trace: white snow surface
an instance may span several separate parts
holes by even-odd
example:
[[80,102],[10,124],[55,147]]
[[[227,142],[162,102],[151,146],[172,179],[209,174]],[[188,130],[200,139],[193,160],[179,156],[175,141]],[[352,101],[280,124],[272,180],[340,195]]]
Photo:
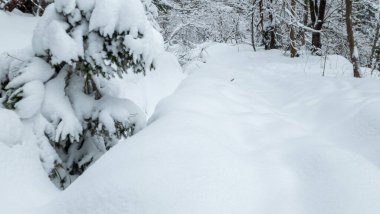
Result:
[[0,138],[0,143],[6,144],[7,145],[11,147],[12,146],[18,144],[20,144],[22,139],[23,125],[17,114],[13,111],[5,109],[0,108],[0,119],[1,123]]
[[[23,214],[28,213],[30,209],[40,207],[55,197],[58,191],[50,181],[41,165],[39,150],[36,143],[38,140],[34,136],[30,129],[23,125],[15,112],[8,110],[0,109],[0,197],[0,212],[6,214],[13,214],[18,213]],[[8,136],[8,140],[3,138]]]
[[0,53],[7,51],[16,50],[23,48],[31,45],[31,39],[30,35],[31,35],[37,23],[38,18],[34,17],[30,17],[27,15],[15,12],[9,13],[5,13],[4,11],[0,11],[0,24],[1,28],[0,39]]
[[[331,57],[325,62],[317,57],[291,59],[283,56],[281,52],[259,50],[256,54],[247,46],[214,45],[207,49],[207,62],[198,64],[199,69],[185,79],[175,93],[160,102],[150,120],[149,126],[127,141],[118,144],[72,184],[69,188],[54,198],[49,203],[34,210],[34,214],[123,214],[128,213],[177,214],[243,213],[321,214],[337,213],[354,214],[360,213],[375,214],[380,213],[380,143],[380,104],[378,80],[352,78],[348,75],[352,69],[346,60]],[[325,77],[320,76],[325,66]]]
[[145,112],[148,117],[152,115],[158,102],[164,97],[168,96],[177,88],[179,84],[186,76],[182,71],[180,66],[175,56],[171,53],[163,52],[157,60],[156,69],[150,72],[147,72],[146,77],[141,74],[130,73],[122,79],[118,78],[110,79],[111,83],[106,84],[107,88],[103,90],[108,90],[111,95],[129,99],[133,101]]

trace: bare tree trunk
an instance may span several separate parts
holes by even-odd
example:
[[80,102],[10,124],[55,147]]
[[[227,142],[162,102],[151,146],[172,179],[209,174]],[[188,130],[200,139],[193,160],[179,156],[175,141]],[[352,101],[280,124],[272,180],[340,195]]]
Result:
[[251,40],[252,46],[255,52],[256,52],[255,41],[255,37],[254,26],[255,28],[254,23],[254,14],[252,11],[251,20]]
[[[265,50],[273,49],[277,48],[276,33],[276,28],[274,25],[274,17],[271,10],[263,7],[268,5],[264,1],[266,0],[259,0],[259,4],[260,20],[259,24],[261,28],[262,41],[265,46]],[[269,19],[270,24],[268,27],[264,22]],[[272,7],[273,0],[270,0],[270,6]],[[270,13],[269,14],[266,18],[267,13],[266,12]]]
[[[317,20],[316,14],[316,10],[317,4],[316,6],[314,0],[309,0],[310,2],[309,6],[310,10],[311,20],[311,26],[314,30]],[[318,42],[318,37],[316,33],[314,31],[312,34],[312,51],[314,52],[320,42]]]
[[273,0],[270,0],[271,8],[271,10],[269,14],[269,18],[271,23],[270,34],[270,49],[276,49],[277,44],[276,37],[276,27],[273,22],[274,22],[273,14],[272,12],[273,4]]
[[264,26],[264,13],[263,4],[263,0],[260,0],[259,3],[260,22],[261,29],[262,41],[264,45],[266,50],[270,48],[268,47],[267,42],[268,44],[266,37],[266,32],[265,32],[266,30]]
[[[290,49],[291,57],[293,58],[297,56],[297,50],[295,46],[296,46],[295,35],[295,26],[294,28],[293,23],[291,23],[290,28]],[[290,9],[293,17],[291,18],[294,19],[295,13],[296,4],[296,0],[291,0],[291,7]]]
[[[308,14],[309,0],[304,0],[304,4],[303,19],[303,25],[306,26],[307,26],[308,22]],[[304,29],[302,29],[301,36],[301,40],[302,46],[305,46],[306,44],[306,30]]]
[[373,60],[376,48],[377,48],[377,44],[379,39],[380,33],[380,23],[378,22],[376,27],[374,40],[372,45],[370,58],[369,59],[369,65],[373,70],[375,67],[375,66],[373,62]]
[[[310,0],[310,11],[312,22],[312,26],[314,30],[319,31],[322,29],[324,23],[326,6],[326,0]],[[320,50],[322,46],[321,41],[321,33],[319,32],[313,32],[312,35],[312,43],[313,49],[311,50],[315,53]],[[319,6],[318,4],[319,1]]]
[[360,72],[359,62],[358,57],[358,52],[356,47],[355,46],[355,42],[353,33],[352,14],[352,0],[345,0],[346,6],[346,17],[347,39],[348,39],[350,54],[350,59],[353,65],[353,73],[354,77],[359,78],[361,77]]
[[309,1],[310,14],[311,18],[312,26],[313,28],[316,22],[316,18],[315,9],[314,0],[306,0]]

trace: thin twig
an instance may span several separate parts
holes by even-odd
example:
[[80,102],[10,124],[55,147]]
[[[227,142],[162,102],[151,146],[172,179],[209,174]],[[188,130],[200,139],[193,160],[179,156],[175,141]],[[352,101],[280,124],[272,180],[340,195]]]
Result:
[[9,53],[5,53],[8,54],[6,55],[14,59],[18,60],[22,62],[26,62],[22,60],[13,56],[12,57]]

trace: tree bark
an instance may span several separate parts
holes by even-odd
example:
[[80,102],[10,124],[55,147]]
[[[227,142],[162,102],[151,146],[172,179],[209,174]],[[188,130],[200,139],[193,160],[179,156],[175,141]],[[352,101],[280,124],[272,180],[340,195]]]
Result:
[[[293,23],[291,23],[290,28],[290,48],[291,58],[293,58],[297,56],[297,50],[295,46],[296,46],[295,35],[295,29],[293,25]],[[291,7],[290,9],[293,17],[292,18],[293,19],[294,19],[295,13],[296,4],[296,0],[291,0]]]
[[[276,39],[276,28],[273,22],[274,21],[273,17],[272,10],[271,10],[269,14],[269,18],[271,23],[270,30],[270,49],[276,49],[277,44]],[[273,0],[270,0],[271,8],[272,9],[273,7]]]
[[[303,25],[306,26],[307,26],[308,22],[308,14],[309,0],[304,0],[304,4],[303,19]],[[301,36],[301,40],[302,46],[305,46],[306,44],[306,30],[304,29],[302,29]]]
[[315,9],[314,0],[306,0],[309,1],[310,14],[312,27],[315,25],[316,19]]
[[[273,49],[277,48],[276,33],[276,29],[273,22],[274,22],[274,17],[271,10],[268,12],[266,8],[263,7],[268,3],[263,1],[265,0],[260,0],[259,3],[260,20],[259,24],[261,27],[262,42],[264,45],[266,50]],[[270,25],[266,27],[265,20],[268,20],[269,18]],[[272,7],[273,0],[270,0],[270,6]],[[266,12],[270,13],[269,14],[266,18],[267,13]]]
[[263,0],[260,0],[259,3],[260,22],[261,30],[262,39],[262,43],[264,44],[266,50],[269,49],[268,44],[267,46],[266,32],[265,32],[266,30],[264,26],[264,13],[263,4]]
[[[324,23],[326,6],[326,0],[319,0],[319,6],[318,4],[318,0],[310,0],[310,11],[312,23],[312,28],[317,31],[320,31],[322,28]],[[320,50],[322,46],[321,39],[321,33],[319,32],[313,32],[312,35],[312,50],[315,54],[316,53]]]
[[352,16],[352,0],[345,0],[346,6],[346,17],[347,39],[348,39],[350,54],[350,59],[353,65],[353,73],[354,77],[359,78],[361,77],[360,72],[359,62],[358,57],[358,52],[356,46],[355,48],[355,43],[353,31]]
[[251,40],[252,46],[255,52],[256,52],[255,41],[254,25],[254,14],[252,11],[251,20]]
[[372,45],[370,58],[369,59],[369,65],[373,70],[375,67],[373,60],[377,46],[378,40],[379,40],[380,32],[380,23],[378,22],[376,27],[374,40]]

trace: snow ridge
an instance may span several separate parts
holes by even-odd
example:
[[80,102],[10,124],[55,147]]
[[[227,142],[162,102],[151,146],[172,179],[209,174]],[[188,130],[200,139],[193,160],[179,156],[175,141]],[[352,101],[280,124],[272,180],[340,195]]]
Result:
[[[94,213],[163,213],[167,214],[188,213],[237,213],[241,214],[261,213],[310,214],[331,213],[378,213],[380,209],[380,159],[378,155],[380,135],[378,131],[362,132],[380,127],[380,120],[370,119],[380,106],[380,100],[375,94],[380,93],[380,88],[377,81],[341,77],[336,79],[336,61],[327,63],[326,77],[321,77],[320,58],[310,57],[305,75],[305,60],[284,58],[279,51],[260,51],[254,54],[248,46],[214,45],[208,49],[207,63],[199,65],[200,69],[185,80],[173,95],[160,102],[147,128],[109,152],[72,186],[50,204],[39,209],[35,213],[79,214]],[[343,68],[349,65],[347,61],[341,61],[339,66]]]

